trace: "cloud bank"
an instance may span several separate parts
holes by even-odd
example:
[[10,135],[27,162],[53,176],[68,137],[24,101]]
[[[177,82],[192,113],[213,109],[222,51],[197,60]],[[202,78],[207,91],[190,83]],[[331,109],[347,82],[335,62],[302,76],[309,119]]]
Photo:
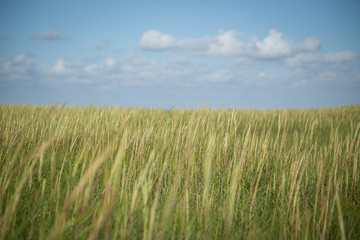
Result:
[[296,54],[315,51],[321,48],[321,41],[316,37],[312,37],[306,38],[303,43],[295,44],[282,33],[273,28],[264,39],[260,40],[255,36],[250,37],[247,41],[242,40],[242,35],[236,31],[219,31],[218,36],[206,36],[199,39],[188,38],[184,39],[177,39],[172,35],[162,33],[156,30],[149,30],[143,33],[139,45],[140,50],[154,51],[167,50],[188,51],[197,56],[207,56],[212,57],[231,56],[246,57],[258,59],[274,59],[292,56]]
[[[104,57],[95,63],[87,64],[80,62],[71,62],[59,57],[51,66],[38,63],[36,59],[26,55],[20,55],[8,58],[0,58],[0,84],[15,82],[38,82],[49,84],[75,83],[80,84],[92,84],[105,89],[125,85],[141,86],[148,85],[201,86],[213,84],[249,84],[262,86],[266,85],[279,84],[298,87],[308,84],[324,82],[341,82],[345,83],[360,82],[358,54],[348,51],[322,53],[316,52],[321,46],[320,40],[316,37],[307,37],[300,43],[295,43],[279,31],[273,29],[262,40],[254,36],[246,38],[236,31],[221,31],[215,36],[206,36],[199,39],[190,38],[178,39],[171,35],[162,33],[156,30],[145,31],[140,40],[139,48],[144,51],[155,51],[174,50],[173,54],[167,59],[150,59],[140,56],[143,51],[120,58]],[[234,57],[233,62],[227,65],[211,64],[208,58],[184,57],[182,51],[192,52],[194,56],[215,57]],[[65,38],[60,34],[53,32],[46,32],[31,36],[35,39],[58,40]],[[94,47],[95,50],[100,50],[109,45],[110,40],[105,40]]]
[[118,87],[122,85],[142,86],[149,85],[201,86],[217,83],[226,84],[249,84],[262,86],[276,84],[291,85],[297,87],[302,85],[322,82],[341,82],[345,83],[360,82],[360,75],[357,70],[359,65],[356,54],[345,51],[337,53],[329,53],[321,55],[301,54],[281,60],[260,62],[252,61],[235,61],[230,65],[221,67],[203,62],[197,62],[181,56],[173,56],[163,60],[152,60],[136,55],[130,55],[120,58],[107,57],[97,63],[87,64],[76,62],[70,62],[60,58],[55,61],[53,65],[44,65],[39,63],[33,58],[25,55],[21,55],[11,58],[0,58],[0,83],[23,82],[39,82],[47,84],[61,84],[65,83],[92,84],[105,88]]

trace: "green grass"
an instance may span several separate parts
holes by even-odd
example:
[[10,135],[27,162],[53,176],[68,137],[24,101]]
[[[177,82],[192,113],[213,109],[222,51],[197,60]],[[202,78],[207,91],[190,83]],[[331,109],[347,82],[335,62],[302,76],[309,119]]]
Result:
[[360,105],[312,110],[249,111],[234,110],[177,110],[81,107],[27,106],[1,105],[0,110],[0,239],[199,239],[360,239],[360,132]]

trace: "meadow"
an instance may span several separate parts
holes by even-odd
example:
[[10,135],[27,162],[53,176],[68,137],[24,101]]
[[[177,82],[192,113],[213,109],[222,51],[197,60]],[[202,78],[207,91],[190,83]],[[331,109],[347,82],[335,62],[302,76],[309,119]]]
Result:
[[308,110],[236,110],[206,108],[183,110],[144,109],[107,107],[76,107],[13,105],[0,105],[0,239],[218,239],[360,239],[360,136],[360,105]]

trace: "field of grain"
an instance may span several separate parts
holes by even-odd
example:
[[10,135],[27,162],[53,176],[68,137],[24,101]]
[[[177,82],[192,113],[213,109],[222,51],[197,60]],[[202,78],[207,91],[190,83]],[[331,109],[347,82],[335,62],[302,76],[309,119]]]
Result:
[[106,107],[78,107],[1,105],[0,110],[0,239],[194,239],[360,239],[360,136],[360,105],[312,110],[287,110],[269,111],[212,109],[184,110],[141,109]]

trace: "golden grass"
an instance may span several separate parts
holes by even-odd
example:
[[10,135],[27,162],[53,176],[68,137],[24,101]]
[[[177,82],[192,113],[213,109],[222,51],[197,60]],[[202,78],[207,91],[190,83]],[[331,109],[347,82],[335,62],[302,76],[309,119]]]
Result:
[[219,109],[180,110],[80,107],[28,106],[2,105],[0,112],[0,239],[172,239],[271,239],[275,238],[306,239],[360,238],[360,173],[358,165],[360,154],[360,107],[356,105],[343,107],[312,110],[247,111]]

